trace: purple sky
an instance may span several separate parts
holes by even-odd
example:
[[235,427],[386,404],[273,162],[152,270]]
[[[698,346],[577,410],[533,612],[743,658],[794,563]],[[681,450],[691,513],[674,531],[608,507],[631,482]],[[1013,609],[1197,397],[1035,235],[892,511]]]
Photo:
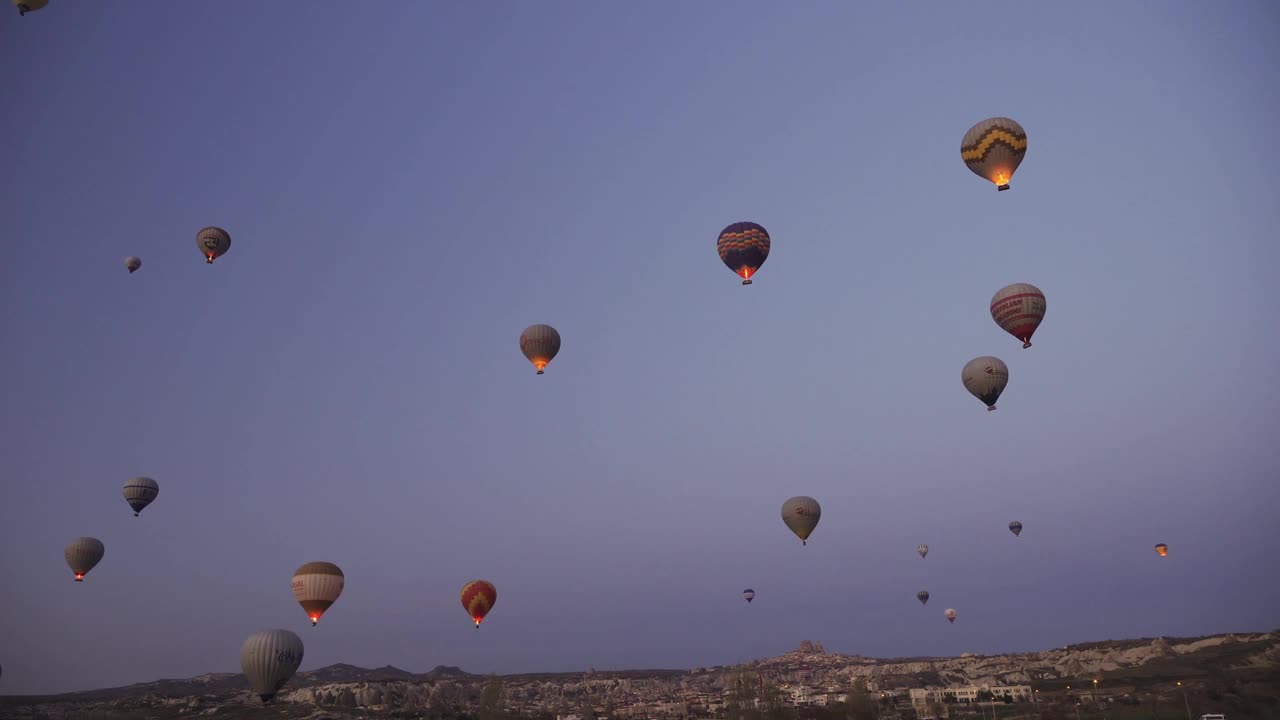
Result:
[[[1275,278],[1280,166],[1280,15],[1274,3],[1127,2],[1071,6],[821,3],[275,3],[55,2],[34,15],[0,14],[5,77],[0,83],[3,365],[0,441],[0,694],[54,692],[237,669],[240,642],[257,628],[290,627],[305,639],[304,670],[336,662],[492,672],[722,664],[781,652],[810,637],[832,650],[886,656],[1036,649],[1092,639],[1270,629],[1280,626],[1280,581],[1275,572],[1280,466]],[[968,126],[993,114],[1015,117],[1029,132],[1029,153],[1005,194],[968,172],[958,154]],[[1000,286],[1031,281],[1047,293],[1048,315],[1029,351],[991,322],[986,303]],[[715,254],[718,230],[741,219],[770,230],[774,254],[745,289]],[[294,568],[313,559],[339,563],[348,588],[315,629],[288,589]],[[985,353],[1005,359],[1012,379],[994,414],[961,387],[960,367]],[[540,321],[559,328],[564,348],[541,378],[518,352],[519,331]],[[782,526],[780,503],[800,493],[818,498],[825,513],[807,548]],[[102,538],[107,556],[82,585],[73,583],[61,549],[80,534]],[[478,632],[458,602],[459,587],[476,576],[496,583],[499,603]],[[156,477],[161,497],[136,520],[119,493],[132,475]],[[232,251],[210,268],[194,246],[195,231],[212,223],[231,231]]]

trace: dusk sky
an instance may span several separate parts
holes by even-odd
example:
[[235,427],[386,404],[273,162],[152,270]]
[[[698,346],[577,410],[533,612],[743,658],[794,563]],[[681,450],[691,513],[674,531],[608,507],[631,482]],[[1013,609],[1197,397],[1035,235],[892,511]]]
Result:
[[[779,654],[810,638],[835,651],[887,657],[1032,650],[1107,638],[1270,630],[1279,627],[1280,360],[1275,279],[1280,202],[1280,10],[1274,2],[957,3],[819,2],[99,2],[55,0],[36,14],[0,13],[3,253],[0,265],[5,400],[0,407],[0,694],[49,693],[238,670],[239,645],[259,628],[291,628],[305,641],[304,671],[338,662],[425,671],[440,663],[485,673],[716,665]],[[1030,148],[1007,193],[974,176],[960,159],[960,138],[974,122],[1002,114],[1026,127]],[[990,319],[990,296],[1009,283],[1033,282],[1048,296],[1047,316],[1027,351]],[[761,223],[773,237],[773,253],[747,288],[718,260],[716,234],[740,219]],[[346,591],[314,629],[289,591],[293,570],[310,560],[334,561],[346,572]],[[963,389],[960,367],[988,353],[1008,363],[1011,381],[993,413]],[[540,378],[518,350],[518,334],[533,322],[556,326],[564,347]],[[818,498],[824,514],[806,548],[781,522],[780,505],[794,494]],[[73,582],[62,548],[80,535],[100,537],[107,554],[82,585]],[[496,584],[498,604],[477,631],[457,595],[473,577]],[[157,479],[160,497],[135,519],[120,491],[137,474]],[[193,239],[206,224],[230,231],[230,253],[207,266]]]

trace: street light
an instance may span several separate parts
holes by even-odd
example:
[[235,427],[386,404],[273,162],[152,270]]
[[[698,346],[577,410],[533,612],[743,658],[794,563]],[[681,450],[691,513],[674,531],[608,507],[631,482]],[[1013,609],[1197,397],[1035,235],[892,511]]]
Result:
[[1181,691],[1184,699],[1184,703],[1186,708],[1187,719],[1190,720],[1192,719],[1191,711],[1188,700],[1186,694],[1185,688],[1182,682],[1178,680],[1177,685]]

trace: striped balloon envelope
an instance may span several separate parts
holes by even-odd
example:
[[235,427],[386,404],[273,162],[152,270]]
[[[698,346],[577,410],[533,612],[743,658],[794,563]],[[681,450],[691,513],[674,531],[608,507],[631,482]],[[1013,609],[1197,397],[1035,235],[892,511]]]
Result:
[[329,562],[308,562],[299,567],[294,573],[291,583],[291,588],[295,598],[307,614],[314,628],[322,616],[340,596],[345,586],[345,575],[338,566]]
[[1008,190],[1012,176],[1024,158],[1027,147],[1027,135],[1021,125],[1008,117],[992,117],[975,124],[964,135],[961,146],[961,156],[967,167],[977,175],[996,184],[998,191]]
[[123,488],[123,497],[135,513],[135,517],[139,516],[140,512],[158,497],[159,488],[155,480],[148,477],[136,477],[127,481]]
[[752,277],[768,257],[771,247],[771,239],[767,231],[760,225],[753,222],[737,222],[728,226],[721,231],[717,241],[717,250],[723,263],[736,274],[743,278],[743,285],[752,285]]
[[1047,301],[1042,291],[1035,286],[1025,283],[1015,283],[1000,289],[992,298],[989,306],[991,315],[996,324],[1009,334],[1022,341],[1024,349],[1031,347],[1031,338],[1043,320],[1047,307]]
[[476,579],[467,583],[461,590],[461,601],[463,606],[474,621],[476,628],[479,628],[480,624],[496,602],[496,589],[493,584],[485,580]]

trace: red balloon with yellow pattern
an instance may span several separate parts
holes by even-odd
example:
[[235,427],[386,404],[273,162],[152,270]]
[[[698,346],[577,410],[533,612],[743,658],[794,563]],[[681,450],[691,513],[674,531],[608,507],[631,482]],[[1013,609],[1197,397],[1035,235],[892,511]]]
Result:
[[475,623],[477,629],[496,601],[496,589],[493,584],[485,580],[476,579],[467,583],[461,590],[461,603]]

